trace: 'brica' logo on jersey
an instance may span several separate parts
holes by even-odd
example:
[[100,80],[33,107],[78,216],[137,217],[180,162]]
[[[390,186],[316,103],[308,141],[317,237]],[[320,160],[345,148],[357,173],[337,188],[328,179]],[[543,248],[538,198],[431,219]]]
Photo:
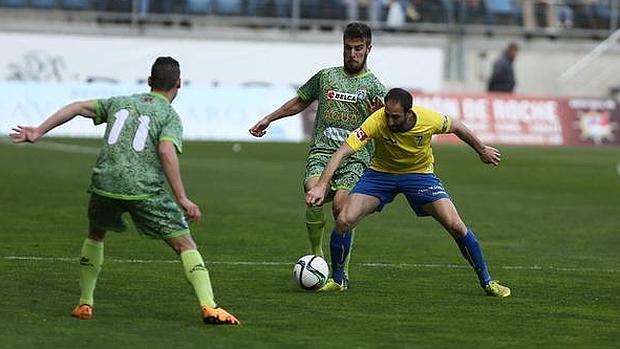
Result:
[[354,131],[354,132],[356,136],[361,142],[365,141],[368,137],[368,135],[360,128],[359,128]]
[[330,100],[335,100],[339,101],[352,103],[356,103],[358,99],[358,94],[353,94],[335,91],[330,89],[327,93],[327,98]]

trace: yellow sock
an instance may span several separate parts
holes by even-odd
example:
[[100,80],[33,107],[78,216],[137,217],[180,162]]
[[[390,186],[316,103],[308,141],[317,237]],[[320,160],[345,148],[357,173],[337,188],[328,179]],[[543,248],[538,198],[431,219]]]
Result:
[[312,254],[318,255],[322,257],[324,256],[322,247],[324,230],[325,222],[325,218],[323,212],[323,206],[319,207],[306,207],[306,225],[311,246]]
[[94,292],[98,276],[101,269],[104,257],[104,243],[87,238],[86,238],[83,244],[80,256],[80,284],[81,294],[79,304],[87,304],[93,306],[94,304]]
[[180,253],[180,256],[185,272],[186,277],[194,289],[197,297],[201,306],[216,307],[216,303],[215,302],[209,274],[201,255],[197,250],[187,250]]

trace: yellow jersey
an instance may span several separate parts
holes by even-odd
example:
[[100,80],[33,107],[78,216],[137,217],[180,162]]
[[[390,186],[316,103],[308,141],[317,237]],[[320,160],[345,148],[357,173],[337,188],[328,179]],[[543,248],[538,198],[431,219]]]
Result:
[[387,124],[384,108],[379,109],[364,121],[361,126],[349,135],[346,142],[356,152],[362,149],[369,140],[374,139],[375,145],[375,152],[369,168],[380,172],[397,174],[416,173],[434,173],[434,159],[431,146],[431,139],[434,134],[447,133],[451,126],[451,119],[447,116],[428,108],[420,106],[413,106],[412,109],[416,116],[416,121],[412,129],[402,133],[392,132]]

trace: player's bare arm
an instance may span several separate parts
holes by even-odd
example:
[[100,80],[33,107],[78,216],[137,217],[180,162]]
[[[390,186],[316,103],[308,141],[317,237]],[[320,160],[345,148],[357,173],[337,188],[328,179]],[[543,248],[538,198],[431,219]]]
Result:
[[89,100],[87,101],[80,101],[74,102],[58,110],[37,127],[27,126],[18,126],[13,128],[10,136],[14,143],[33,143],[35,142],[48,132],[56,127],[65,123],[79,115],[90,118],[94,118],[96,114],[96,106],[94,100]]
[[332,155],[332,156],[322,173],[316,185],[309,190],[306,194],[305,201],[308,206],[318,206],[322,205],[330,182],[335,172],[338,168],[343,160],[355,152],[346,142]]
[[196,204],[189,200],[186,194],[182,180],[177,156],[175,147],[173,143],[169,141],[163,141],[159,143],[158,150],[161,164],[171,189],[178,203],[184,210],[187,216],[190,221],[199,221],[201,217],[201,213],[199,208]]
[[295,115],[306,109],[313,101],[304,101],[298,96],[291,99],[284,104],[279,108],[266,116],[257,122],[253,127],[249,129],[250,134],[256,137],[261,137],[265,135],[267,129],[271,122],[287,117]]
[[452,119],[452,124],[449,132],[453,133],[460,139],[474,149],[478,153],[480,158],[483,163],[498,166],[501,160],[501,154],[499,150],[493,147],[488,146],[481,142],[479,138],[461,122],[458,120]]

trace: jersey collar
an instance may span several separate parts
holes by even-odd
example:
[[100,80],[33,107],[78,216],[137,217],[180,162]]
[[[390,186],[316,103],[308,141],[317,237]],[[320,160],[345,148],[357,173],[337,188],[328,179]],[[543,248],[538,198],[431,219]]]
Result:
[[349,75],[345,69],[343,65],[341,68],[343,74],[347,76],[348,77],[363,77],[371,73],[371,70],[368,68],[366,68],[366,71],[362,73],[359,73],[355,75]]
[[170,100],[169,102],[168,99],[162,95],[156,92],[149,92],[148,94],[154,97],[160,98],[168,104],[170,104]]

